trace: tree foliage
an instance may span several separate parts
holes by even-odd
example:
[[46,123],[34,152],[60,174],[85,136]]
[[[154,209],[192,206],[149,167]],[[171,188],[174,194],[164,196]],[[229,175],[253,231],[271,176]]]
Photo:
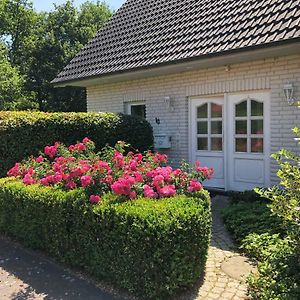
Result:
[[[294,239],[297,249],[297,253],[299,260],[299,267],[300,265],[300,158],[297,154],[285,149],[280,150],[277,154],[273,154],[273,158],[277,160],[280,168],[277,174],[280,180],[280,186],[276,186],[266,190],[257,190],[258,193],[264,197],[272,200],[272,204],[270,205],[272,212],[282,218],[286,223],[290,231],[290,236]],[[300,130],[294,127],[294,131],[300,140]]]
[[54,5],[54,9],[48,13],[35,11],[31,1],[27,0],[0,0],[0,39],[7,45],[8,51],[8,62],[16,72],[18,71],[20,75],[19,81],[25,81],[24,85],[27,92],[35,96],[36,101],[42,110],[47,111],[86,111],[86,99],[85,90],[81,88],[69,87],[56,89],[50,83],[78,52],[96,33],[105,23],[110,17],[112,12],[108,6],[103,2],[98,1],[94,3],[87,1],[78,8],[74,5],[73,1],[69,0],[61,5]]
[[12,109],[17,110],[22,106],[22,109],[25,110],[31,108],[37,109],[38,105],[31,100],[34,98],[34,95],[25,91],[25,77],[21,75],[18,67],[12,66],[9,60],[8,55],[9,57],[8,50],[3,43],[0,43],[0,110],[8,110]]

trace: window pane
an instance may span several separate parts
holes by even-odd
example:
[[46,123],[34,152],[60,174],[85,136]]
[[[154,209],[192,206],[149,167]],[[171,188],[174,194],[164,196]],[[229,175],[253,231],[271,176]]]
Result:
[[251,139],[251,152],[256,153],[263,153],[264,149],[263,144],[263,139],[260,139],[256,138],[258,139],[254,138],[256,139]]
[[254,100],[252,100],[251,103],[251,116],[263,116],[264,112],[263,107],[263,103],[258,102]]
[[263,120],[252,120],[251,123],[251,134],[263,134],[264,132],[263,127],[264,123],[263,125]]
[[236,121],[236,134],[247,134],[247,120],[242,120],[244,121]]
[[198,150],[208,150],[208,139],[206,138],[198,138]]
[[247,152],[247,139],[245,138],[237,138],[236,141],[236,152]]
[[199,107],[198,106],[197,113],[197,118],[208,118],[208,105],[207,103],[203,105]]
[[247,116],[247,101],[245,101],[241,103],[236,105],[236,117],[242,117]]
[[146,117],[146,105],[131,105],[131,115],[141,117],[145,119]]
[[223,138],[212,138],[211,141],[211,150],[214,151],[221,151],[223,150],[222,139]]
[[211,133],[214,134],[222,134],[222,121],[212,121],[211,124]]
[[198,134],[208,134],[208,123],[207,121],[204,121],[196,123],[198,124]]
[[222,117],[222,105],[218,105],[213,103],[211,105],[211,117],[214,118]]

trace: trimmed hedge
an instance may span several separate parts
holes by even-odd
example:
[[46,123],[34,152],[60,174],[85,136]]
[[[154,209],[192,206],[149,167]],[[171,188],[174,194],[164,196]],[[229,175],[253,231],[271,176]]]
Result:
[[45,251],[57,259],[72,266],[81,268],[98,278],[109,281],[146,299],[164,299],[178,290],[193,285],[204,271],[210,237],[211,217],[209,195],[205,190],[193,197],[181,196],[158,200],[141,199],[125,202],[119,202],[115,196],[107,194],[99,205],[92,206],[83,190],[79,189],[67,192],[48,187],[42,187],[37,185],[25,186],[20,182],[12,179],[0,179],[0,230],[16,238],[27,246]]
[[28,156],[37,154],[40,149],[57,141],[67,144],[73,144],[87,136],[94,141],[97,149],[101,149],[107,144],[114,146],[116,142],[121,140],[132,145],[132,147],[142,152],[149,149],[153,146],[153,134],[151,125],[145,120],[131,116],[121,114],[105,113],[54,113],[32,112],[0,112],[0,177],[4,177],[9,169],[17,162],[22,160]]

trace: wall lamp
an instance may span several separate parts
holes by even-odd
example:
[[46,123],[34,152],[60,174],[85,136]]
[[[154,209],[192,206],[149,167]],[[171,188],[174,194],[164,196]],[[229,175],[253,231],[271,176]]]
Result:
[[171,98],[170,96],[166,96],[168,97],[164,97],[164,102],[166,106],[166,107],[168,110],[173,112],[175,110],[174,106],[174,102]]
[[296,101],[294,97],[294,88],[292,84],[285,84],[283,87],[284,94],[287,101],[288,105],[293,105]]

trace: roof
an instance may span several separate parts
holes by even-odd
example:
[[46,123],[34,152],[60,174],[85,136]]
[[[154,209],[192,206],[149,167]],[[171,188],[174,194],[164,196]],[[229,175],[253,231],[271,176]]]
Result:
[[253,47],[265,47],[280,43],[299,41],[300,35],[300,0],[170,0],[127,0],[125,4],[120,8],[103,29],[98,32],[94,39],[90,41],[53,81],[55,83],[77,80],[135,70],[147,67],[156,66],[209,56],[226,54],[234,51],[251,49]]

